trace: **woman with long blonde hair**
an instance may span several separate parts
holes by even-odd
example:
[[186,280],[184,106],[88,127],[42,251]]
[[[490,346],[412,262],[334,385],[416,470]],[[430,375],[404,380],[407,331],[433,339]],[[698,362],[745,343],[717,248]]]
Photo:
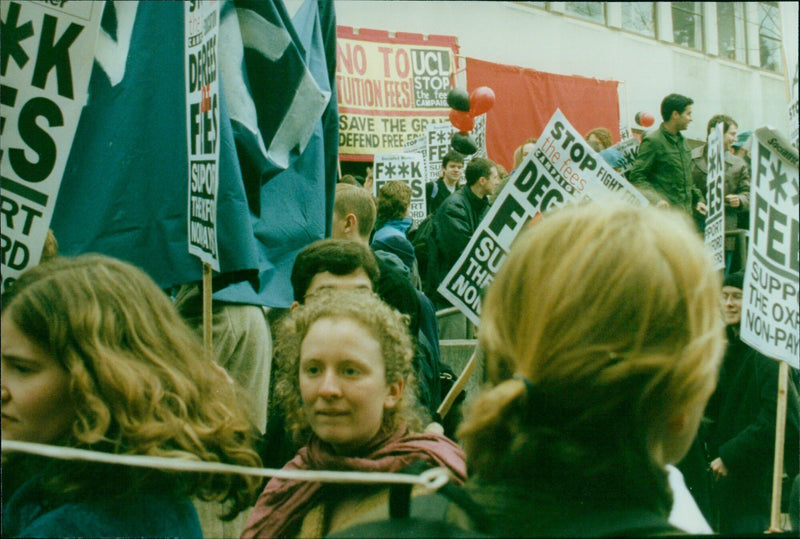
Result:
[[[57,258],[23,273],[2,300],[2,440],[44,443],[124,455],[142,455],[260,466],[260,460],[253,448],[253,431],[228,376],[207,357],[200,342],[179,315],[168,298],[146,274],[130,264],[101,255],[84,255],[73,258]],[[190,496],[225,502],[231,518],[252,503],[260,483],[258,478],[229,474],[174,473],[162,470],[80,461],[49,460],[20,453],[3,455],[3,536],[197,536],[202,534]]]
[[490,385],[475,401],[457,433],[466,450],[470,475],[466,489],[490,512],[498,536],[575,535],[664,532],[675,531],[666,520],[673,503],[666,466],[680,461],[695,436],[705,405],[714,388],[724,343],[718,300],[720,282],[703,245],[686,218],[674,211],[635,207],[619,202],[606,200],[557,210],[518,237],[485,297],[479,329],[480,344],[485,350]]

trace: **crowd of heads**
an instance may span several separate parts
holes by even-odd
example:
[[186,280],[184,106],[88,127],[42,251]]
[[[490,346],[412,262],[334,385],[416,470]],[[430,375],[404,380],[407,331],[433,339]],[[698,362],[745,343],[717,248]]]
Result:
[[[725,343],[724,324],[737,325],[741,320],[742,274],[734,272],[722,283],[688,217],[677,210],[634,207],[614,199],[569,205],[549,213],[520,234],[484,297],[477,341],[485,356],[486,385],[470,405],[456,435],[467,454],[471,474],[486,481],[526,484],[533,479],[554,485],[566,496],[606,488],[609,499],[642,500],[661,511],[672,504],[664,467],[684,457],[697,431],[706,403],[714,390]],[[42,264],[24,273],[3,297],[3,414],[15,419],[2,429],[4,438],[126,454],[141,454],[259,466],[255,433],[241,404],[242,397],[154,281],[134,266],[102,255],[58,257],[56,239],[49,236]],[[290,276],[294,302],[275,335],[273,400],[284,413],[287,428],[299,445],[314,436],[341,454],[357,455],[375,439],[403,428],[422,432],[429,417],[419,406],[414,358],[419,330],[420,300],[395,273],[384,273],[368,242],[377,224],[407,219],[413,191],[405,181],[387,181],[374,197],[355,176],[345,175],[336,186],[331,238],[317,241],[298,252]],[[261,482],[250,475],[178,473],[110,466],[111,491],[165,483],[205,499],[226,501],[232,516],[251,504]],[[442,177],[448,185],[461,179],[480,198],[496,195],[508,173],[488,158],[466,157],[452,150],[442,158]],[[49,466],[48,490],[72,496],[95,487],[96,465]],[[680,132],[691,122],[691,98],[671,93],[660,104],[665,124]],[[616,169],[624,165],[609,130],[599,126],[585,134],[586,142]],[[726,149],[739,150],[746,141],[732,117],[719,113],[708,121],[707,134],[722,123]],[[46,385],[34,389],[21,374],[29,361],[37,362]],[[513,154],[516,169],[535,146],[536,138],[528,138]]]

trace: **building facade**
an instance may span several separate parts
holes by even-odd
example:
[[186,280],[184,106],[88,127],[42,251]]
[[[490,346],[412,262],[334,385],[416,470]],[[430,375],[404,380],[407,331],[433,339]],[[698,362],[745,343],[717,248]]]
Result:
[[336,0],[337,24],[398,32],[453,35],[458,39],[461,56],[524,67],[540,71],[618,81],[621,123],[635,127],[634,115],[644,110],[659,118],[659,102],[667,93],[680,93],[694,98],[694,121],[687,132],[689,139],[704,140],[707,120],[716,113],[726,113],[737,119],[741,130],[771,125],[788,134],[788,82],[784,72],[785,57],[797,58],[797,2],[497,2],[379,1]]

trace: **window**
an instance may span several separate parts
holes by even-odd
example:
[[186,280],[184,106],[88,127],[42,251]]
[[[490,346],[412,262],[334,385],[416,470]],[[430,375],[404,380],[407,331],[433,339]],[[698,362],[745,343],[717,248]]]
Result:
[[721,2],[717,4],[717,18],[719,55],[722,57],[741,61],[745,61],[746,57],[745,46],[745,31],[744,4],[741,2]]
[[635,33],[650,37],[655,37],[655,6],[654,2],[622,2],[621,8],[622,18],[622,28]]
[[603,24],[605,21],[605,4],[602,2],[565,2],[564,9],[564,13],[584,19]]
[[782,71],[781,50],[781,36],[779,10],[776,2],[759,2],[758,11],[759,37],[760,67],[775,71]]
[[672,2],[673,31],[673,39],[676,44],[695,49],[702,50],[702,10],[701,2]]

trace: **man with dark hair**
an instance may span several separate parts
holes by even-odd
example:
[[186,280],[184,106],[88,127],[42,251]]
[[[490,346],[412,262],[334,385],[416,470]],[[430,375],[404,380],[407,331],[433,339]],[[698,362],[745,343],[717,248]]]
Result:
[[[433,225],[432,240],[429,245],[428,286],[426,292],[433,301],[437,309],[451,307],[450,303],[436,291],[438,286],[458,259],[479,225],[481,217],[488,206],[487,197],[493,193],[500,181],[496,165],[492,161],[482,158],[473,158],[466,169],[466,185],[447,198],[434,216]],[[471,326],[463,314],[455,313],[460,316],[443,317],[439,319],[440,337],[446,339],[456,339],[471,338],[473,333]]]
[[[293,287],[294,299],[290,309],[294,310],[319,290],[332,288],[339,289],[361,288],[372,291],[376,290],[380,274],[377,262],[371,250],[362,243],[345,239],[323,239],[310,244],[300,251],[295,259],[290,279]],[[264,443],[260,451],[265,466],[280,468],[293,457],[298,448],[285,428],[285,417],[282,410],[270,402]],[[364,189],[341,183],[342,186],[361,191]]]
[[305,302],[306,298],[319,290],[327,288],[361,288],[373,290],[380,274],[377,262],[371,250],[358,242],[339,239],[323,239],[310,244],[298,253],[292,269],[291,278],[294,294],[293,308]]
[[631,183],[642,191],[651,201],[661,205],[681,207],[690,217],[694,209],[705,216],[706,210],[705,200],[702,194],[694,185],[692,177],[692,165],[691,154],[685,139],[680,133],[692,122],[692,99],[678,94],[670,94],[661,102],[661,113],[663,121],[658,129],[644,137],[629,175]]
[[449,150],[442,159],[441,171],[440,178],[426,185],[426,205],[428,214],[434,213],[438,208],[451,194],[455,192],[461,179],[465,159],[462,154],[454,150]]
[[[731,153],[731,146],[737,139],[737,123],[729,115],[719,114],[712,117],[708,122],[706,144],[696,147],[691,153],[693,164],[693,177],[694,185],[706,196],[708,167],[707,156],[707,145],[708,137],[720,122],[723,126],[724,193],[725,231],[736,230],[740,219],[740,213],[744,213],[746,217],[749,212],[749,194],[750,184],[748,167],[744,161]],[[694,217],[700,231],[705,229],[705,216],[695,212]]]

